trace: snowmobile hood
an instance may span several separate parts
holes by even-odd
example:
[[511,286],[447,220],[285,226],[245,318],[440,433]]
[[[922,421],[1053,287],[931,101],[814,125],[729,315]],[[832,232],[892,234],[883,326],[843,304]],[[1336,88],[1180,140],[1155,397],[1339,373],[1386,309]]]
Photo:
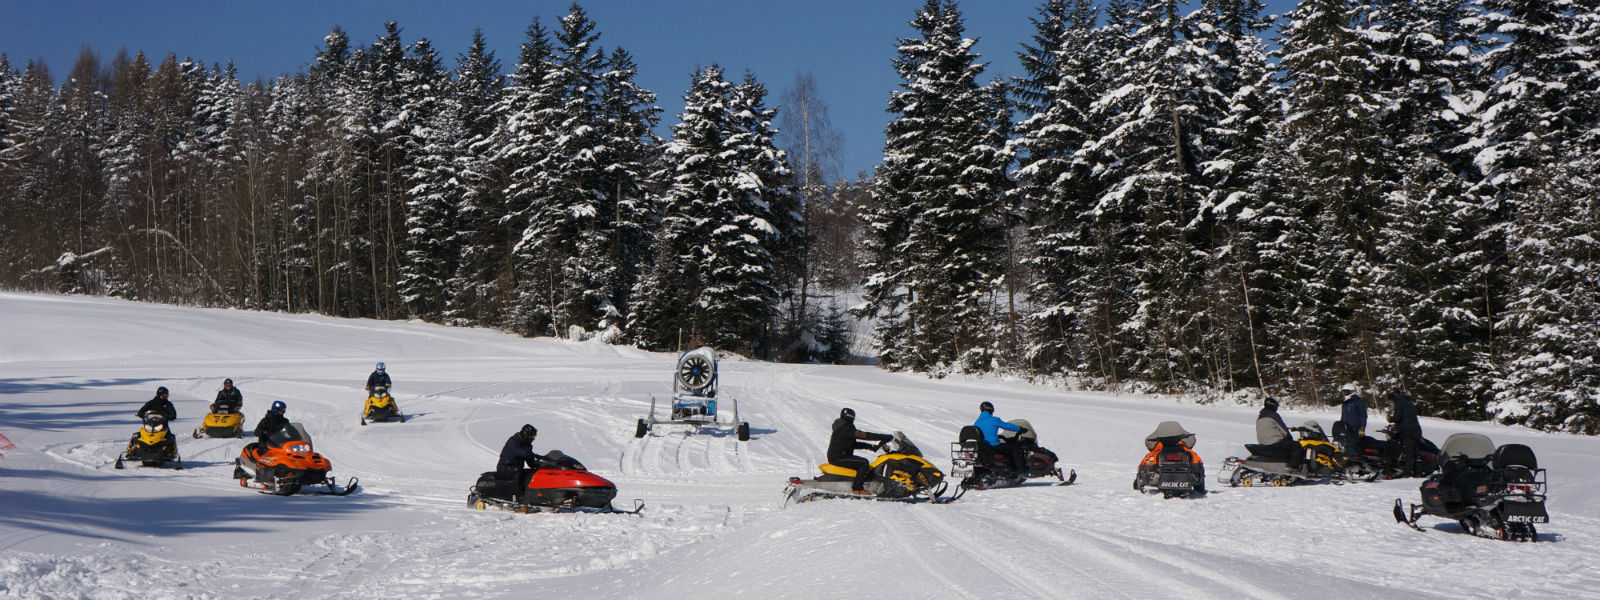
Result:
[[585,488],[608,488],[615,489],[615,485],[605,478],[586,470],[554,469],[538,469],[529,480],[527,489],[562,489]]

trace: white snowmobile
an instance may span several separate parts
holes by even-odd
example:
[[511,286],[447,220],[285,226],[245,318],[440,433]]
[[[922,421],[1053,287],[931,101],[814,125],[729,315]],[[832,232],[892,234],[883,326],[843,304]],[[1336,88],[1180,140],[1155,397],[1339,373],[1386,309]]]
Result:
[[737,399],[728,398],[732,415],[730,420],[719,420],[717,391],[718,375],[716,350],[708,347],[703,347],[683,353],[678,359],[670,408],[667,418],[657,418],[657,399],[652,394],[650,412],[647,417],[638,419],[635,434],[635,438],[642,438],[660,424],[678,424],[699,427],[734,427],[738,441],[748,441],[750,436],[749,423],[739,419]]

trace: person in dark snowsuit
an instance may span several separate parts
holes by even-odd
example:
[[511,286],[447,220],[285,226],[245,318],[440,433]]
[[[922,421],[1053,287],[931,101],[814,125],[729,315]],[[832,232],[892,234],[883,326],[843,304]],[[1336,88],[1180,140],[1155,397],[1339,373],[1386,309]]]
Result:
[[526,424],[506,441],[500,453],[496,468],[496,479],[517,482],[514,494],[519,497],[527,485],[527,478],[545,462],[545,457],[532,451],[532,445],[537,435],[537,429],[530,424]]
[[[828,462],[836,466],[855,470],[856,474],[852,482],[852,492],[865,494],[864,485],[870,475],[870,460],[854,455],[854,449],[869,450],[881,448],[883,443],[894,439],[889,435],[860,431],[854,426],[855,410],[845,407],[832,425],[832,432],[827,452]],[[878,445],[868,444],[857,440],[878,441]]]
[[1360,440],[1364,436],[1368,417],[1366,405],[1356,385],[1352,383],[1344,386],[1341,390],[1345,395],[1341,410],[1341,420],[1344,424],[1344,433],[1345,439],[1339,440],[1349,452],[1356,448]]
[[375,367],[375,371],[369,375],[365,388],[370,393],[375,386],[393,387],[390,377],[387,373],[383,362],[378,362]]
[[212,405],[212,411],[220,413],[227,412],[241,412],[243,402],[241,391],[233,385],[233,381],[229,378],[224,380],[222,389],[218,391],[217,395]]
[[1415,471],[1415,464],[1422,433],[1416,409],[1409,394],[1402,390],[1391,390],[1386,397],[1393,403],[1389,419],[1397,439],[1399,453],[1397,465],[1403,477],[1412,477]]
[[983,437],[983,443],[986,447],[981,450],[984,456],[989,456],[992,450],[1000,452],[1009,459],[1013,472],[1020,476],[1026,476],[1027,472],[1026,462],[1021,450],[1021,445],[1015,442],[1003,443],[998,436],[999,430],[1013,431],[1019,434],[1023,433],[1025,428],[1009,423],[994,416],[994,406],[991,402],[985,401],[980,404],[980,414],[973,424],[978,428]]
[[268,447],[268,440],[274,435],[285,428],[289,423],[284,414],[286,410],[286,404],[281,401],[274,401],[269,410],[257,424],[254,431],[259,441],[254,446],[259,450],[263,450]]
[[169,424],[176,420],[176,409],[169,399],[169,393],[166,387],[162,386],[157,389],[155,396],[143,405],[136,414],[142,421],[148,414],[153,412],[163,415]]
[[1299,464],[1300,446],[1292,436],[1289,429],[1278,412],[1279,401],[1275,398],[1267,397],[1256,421],[1256,430],[1258,444],[1267,448],[1270,454],[1286,459],[1288,467],[1292,469],[1297,468]]

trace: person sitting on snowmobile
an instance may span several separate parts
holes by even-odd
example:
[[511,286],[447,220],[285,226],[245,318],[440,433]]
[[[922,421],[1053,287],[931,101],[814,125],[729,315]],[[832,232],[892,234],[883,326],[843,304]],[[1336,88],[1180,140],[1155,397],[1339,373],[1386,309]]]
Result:
[[[526,477],[545,463],[546,458],[532,451],[532,445],[537,435],[537,429],[530,424],[526,424],[506,441],[500,453],[496,468],[496,479],[519,482],[518,491],[526,487]],[[528,468],[524,469],[524,463]]]
[[166,422],[170,424],[176,420],[176,411],[174,406],[169,399],[169,393],[166,387],[162,386],[157,389],[155,396],[144,404],[136,414],[142,420],[151,412],[162,414],[166,418]]
[[[854,426],[855,412],[850,408],[843,408],[838,419],[833,422],[831,435],[827,453],[828,462],[836,466],[855,470],[856,474],[851,486],[852,494],[868,494],[863,488],[870,474],[870,460],[854,455],[854,449],[870,450],[881,449],[883,444],[893,439],[891,435],[860,431]],[[868,440],[880,442],[876,445],[867,444],[856,440]]]
[[257,448],[264,449],[268,447],[268,440],[274,435],[285,428],[289,423],[284,414],[286,410],[286,404],[281,401],[274,401],[268,411],[255,427],[255,433],[258,438]]
[[1025,428],[1009,423],[994,416],[994,405],[988,401],[980,403],[980,414],[973,424],[981,431],[985,448],[979,449],[986,456],[997,450],[1010,460],[1014,472],[1021,476],[1026,476],[1027,470],[1020,445],[1016,442],[1002,442],[998,436],[998,431],[1003,429],[1021,434],[1026,432]]
[[1337,440],[1348,452],[1353,452],[1360,440],[1365,434],[1365,429],[1367,421],[1367,409],[1356,383],[1347,383],[1340,390],[1345,396],[1341,410],[1341,420],[1344,424],[1343,432],[1336,430],[1335,434],[1342,434],[1343,439]]
[[1394,431],[1399,453],[1397,465],[1403,476],[1410,477],[1414,470],[1420,441],[1423,437],[1416,409],[1409,394],[1402,390],[1390,390],[1386,396],[1392,403],[1389,421]]
[[392,383],[390,378],[385,369],[385,364],[382,362],[378,362],[373,373],[370,374],[366,384],[365,389],[370,393],[373,388],[377,386],[391,387]]
[[1300,446],[1291,434],[1289,429],[1278,412],[1279,402],[1275,397],[1267,397],[1256,421],[1257,442],[1276,458],[1283,458],[1291,469],[1297,468],[1299,462]]
[[243,402],[241,391],[234,386],[231,377],[224,380],[222,389],[218,391],[216,398],[212,404],[214,413],[217,408],[224,406],[230,407],[228,412],[238,412],[242,407]]

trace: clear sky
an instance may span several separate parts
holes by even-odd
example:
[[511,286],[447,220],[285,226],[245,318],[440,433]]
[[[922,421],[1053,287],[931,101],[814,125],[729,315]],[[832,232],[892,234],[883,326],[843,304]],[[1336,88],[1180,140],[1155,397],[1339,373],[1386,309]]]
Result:
[[[514,65],[525,28],[536,14],[553,30],[571,2],[567,0],[284,0],[266,1],[216,0],[0,0],[0,49],[19,70],[30,59],[44,59],[59,82],[86,45],[108,60],[121,48],[145,52],[155,62],[170,52],[218,64],[233,59],[245,81],[298,71],[311,61],[326,34],[336,25],[345,29],[354,43],[368,44],[382,32],[385,21],[397,21],[407,42],[426,36],[450,67],[465,49],[474,28],[481,28],[507,71]],[[674,122],[695,67],[719,62],[734,79],[748,68],[768,87],[774,104],[800,71],[813,73],[836,127],[844,134],[843,176],[869,170],[881,159],[886,99],[898,81],[891,65],[897,38],[913,35],[908,23],[923,0],[635,0],[588,0],[580,3],[597,24],[601,46],[626,48],[639,64],[639,83],[657,94],[664,111],[662,133]],[[979,38],[976,49],[989,64],[988,76],[1019,75],[1015,53],[1032,32],[1030,21],[1042,0],[966,0],[959,3],[966,18],[968,36]],[[1296,0],[1267,0],[1269,13],[1285,13]]]

